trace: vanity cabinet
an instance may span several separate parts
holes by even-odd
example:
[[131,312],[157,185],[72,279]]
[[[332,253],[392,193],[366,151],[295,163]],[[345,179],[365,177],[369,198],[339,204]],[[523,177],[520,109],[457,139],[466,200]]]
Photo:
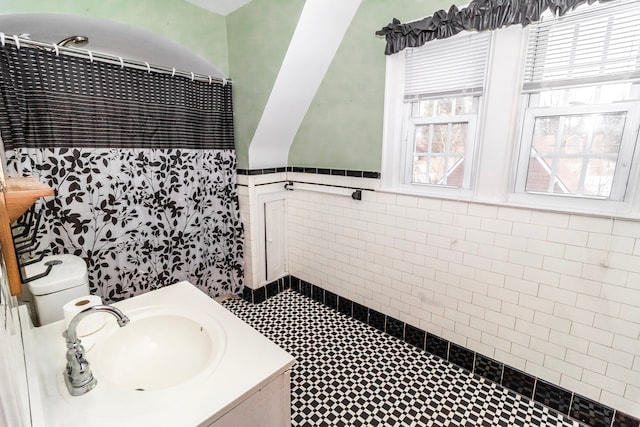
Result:
[[203,426],[210,427],[287,427],[291,425],[290,379],[290,371],[287,370],[248,397],[212,423],[204,423]]
[[10,287],[11,295],[17,295],[21,293],[21,282],[18,262],[13,243],[11,228],[11,224],[14,222],[32,206],[39,198],[54,195],[54,190],[50,187],[33,178],[25,177],[9,177],[5,179],[5,187],[0,198],[0,242],[6,265],[7,275]]

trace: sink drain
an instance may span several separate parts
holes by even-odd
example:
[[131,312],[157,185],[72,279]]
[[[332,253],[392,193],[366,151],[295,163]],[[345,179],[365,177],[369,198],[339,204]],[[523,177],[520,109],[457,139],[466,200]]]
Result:
[[133,390],[138,391],[145,391],[145,389],[143,388],[136,388]]

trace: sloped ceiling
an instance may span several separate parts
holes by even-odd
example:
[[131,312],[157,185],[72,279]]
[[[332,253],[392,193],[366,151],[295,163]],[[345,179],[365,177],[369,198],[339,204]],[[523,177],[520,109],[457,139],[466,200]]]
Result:
[[250,2],[252,0],[185,0],[188,2],[205,9],[220,15],[225,16],[239,8]]
[[[280,167],[288,164],[288,157],[290,148],[307,111],[337,51],[348,28],[360,5],[363,0],[306,0],[297,26],[249,148],[249,168],[254,169]],[[329,32],[324,30],[331,27]]]

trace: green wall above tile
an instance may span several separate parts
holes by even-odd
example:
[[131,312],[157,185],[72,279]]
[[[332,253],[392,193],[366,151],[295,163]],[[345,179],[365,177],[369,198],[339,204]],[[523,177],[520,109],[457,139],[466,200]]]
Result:
[[247,168],[249,164],[248,157],[249,147],[286,53],[304,5],[304,0],[254,0],[248,4],[227,16],[229,63],[230,75],[233,81],[236,145],[239,168]]
[[415,20],[431,14],[436,10],[450,5],[448,0],[419,1],[415,0],[364,0],[357,13],[323,81],[290,149],[288,163],[292,166],[301,166],[372,171],[380,171],[381,162],[385,75],[386,60],[384,54],[385,40],[375,36],[375,32],[391,21],[395,17],[403,21]]

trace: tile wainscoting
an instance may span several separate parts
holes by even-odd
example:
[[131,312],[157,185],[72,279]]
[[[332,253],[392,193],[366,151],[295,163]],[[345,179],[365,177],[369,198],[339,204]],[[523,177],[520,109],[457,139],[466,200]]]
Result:
[[[500,383],[525,374],[526,381],[510,386],[535,399],[548,389],[557,390],[558,407],[563,412],[577,409],[585,399],[640,419],[640,220],[603,217],[466,201],[412,196],[383,190],[377,173],[313,168],[284,168],[239,172],[241,210],[247,230],[245,283],[257,301],[277,290],[278,284],[260,288],[266,283],[260,250],[265,247],[259,224],[261,198],[275,194],[286,203],[286,268],[281,274],[294,276],[317,286],[315,297],[347,313],[422,348],[423,330],[425,349]],[[362,200],[314,191],[285,191],[284,184],[289,182],[346,188],[362,188]]]

